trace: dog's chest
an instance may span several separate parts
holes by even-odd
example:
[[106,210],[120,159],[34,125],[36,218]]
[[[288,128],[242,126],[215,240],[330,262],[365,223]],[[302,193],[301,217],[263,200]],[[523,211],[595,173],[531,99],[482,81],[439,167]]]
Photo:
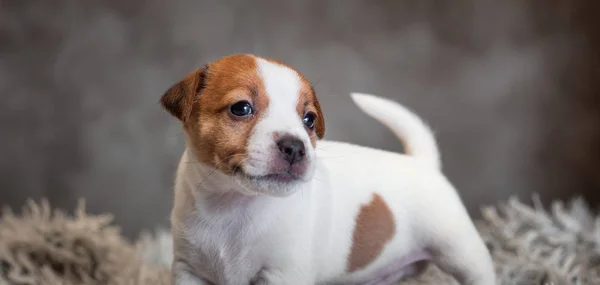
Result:
[[261,268],[263,261],[259,251],[256,250],[258,244],[262,243],[258,234],[255,230],[249,228],[254,222],[250,218],[238,216],[230,219],[223,219],[218,223],[213,222],[209,223],[202,221],[196,221],[188,227],[186,236],[190,245],[189,254],[189,259],[198,275],[203,277],[217,284],[229,285],[248,284],[249,280],[254,277]]

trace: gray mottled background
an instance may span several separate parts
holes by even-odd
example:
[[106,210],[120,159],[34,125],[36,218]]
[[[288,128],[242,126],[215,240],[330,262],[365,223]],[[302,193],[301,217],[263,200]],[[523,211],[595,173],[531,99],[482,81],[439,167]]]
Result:
[[0,204],[19,208],[27,198],[48,197],[55,206],[71,209],[80,197],[86,198],[90,212],[113,212],[127,235],[134,236],[139,230],[167,224],[175,166],[183,147],[182,132],[177,122],[158,106],[158,98],[169,85],[204,63],[231,53],[252,53],[275,58],[295,66],[315,84],[328,120],[328,138],[400,151],[400,143],[386,129],[358,111],[347,96],[350,91],[369,92],[396,99],[420,113],[436,130],[443,153],[444,168],[474,215],[480,205],[494,203],[516,193],[523,199],[538,191],[545,200],[583,195],[595,205],[600,199],[600,132],[599,35],[594,15],[600,8],[596,1],[486,0],[341,0],[169,1],[147,0],[66,0],[46,1],[0,0]]

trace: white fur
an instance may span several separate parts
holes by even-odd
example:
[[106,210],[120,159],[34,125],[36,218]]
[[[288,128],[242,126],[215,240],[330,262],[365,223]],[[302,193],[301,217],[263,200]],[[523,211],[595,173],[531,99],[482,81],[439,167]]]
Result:
[[[283,66],[275,64],[260,58],[256,58],[259,74],[262,78],[266,93],[270,95],[268,108],[254,128],[248,143],[248,162],[241,167],[247,174],[258,176],[268,174],[269,169],[268,164],[278,152],[274,135],[281,136],[292,136],[302,140],[305,145],[310,146],[310,139],[296,111],[301,87],[301,82],[299,76],[295,71]],[[262,183],[257,192],[281,196],[289,195],[292,191],[296,191],[296,187],[283,187],[269,183]],[[313,148],[307,148],[306,160],[310,161],[314,160],[315,154]],[[314,170],[314,164],[310,164],[311,166],[305,176],[310,177]]]
[[438,147],[432,132],[424,122],[416,115],[407,108],[393,101],[368,94],[360,93],[351,93],[352,98],[359,108],[369,115],[390,128],[401,140],[405,140],[408,147],[410,147],[411,155],[421,160],[435,168],[441,168],[441,161]]
[[[427,145],[429,132],[424,124],[408,111],[390,107],[375,98],[354,96],[355,101],[370,114],[384,122],[400,135],[419,135],[421,138],[405,137],[419,156],[413,157],[339,142],[319,141],[316,151],[311,147],[309,138],[295,110],[298,97],[299,82],[296,74],[290,70],[265,61],[259,61],[259,66],[270,100],[269,109],[257,125],[250,139],[251,160],[244,170],[256,174],[264,174],[267,167],[265,163],[273,153],[273,132],[286,132],[304,140],[312,167],[303,181],[288,185],[249,183],[227,175],[199,162],[189,149],[185,151],[178,169],[175,187],[175,202],[172,214],[175,254],[173,267],[174,285],[247,285],[251,284],[276,285],[359,284],[393,285],[396,280],[375,279],[377,270],[399,261],[399,266],[391,271],[396,279],[415,253],[426,251],[435,263],[466,285],[494,285],[495,278],[490,256],[453,187],[436,166],[437,148]],[[395,219],[396,231],[393,240],[388,243],[376,260],[363,269],[350,274],[346,272],[356,217],[362,205],[369,202],[373,193],[378,193],[390,207]]]

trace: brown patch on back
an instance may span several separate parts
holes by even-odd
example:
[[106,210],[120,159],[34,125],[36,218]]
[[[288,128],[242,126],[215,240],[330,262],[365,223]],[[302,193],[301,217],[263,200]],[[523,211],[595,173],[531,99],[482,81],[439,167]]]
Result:
[[356,219],[356,223],[353,238],[353,242],[347,265],[347,271],[352,272],[364,268],[376,259],[383,250],[385,246],[392,238],[396,231],[396,227],[393,214],[384,200],[379,194],[374,193],[372,199],[369,204],[362,205],[359,213]]

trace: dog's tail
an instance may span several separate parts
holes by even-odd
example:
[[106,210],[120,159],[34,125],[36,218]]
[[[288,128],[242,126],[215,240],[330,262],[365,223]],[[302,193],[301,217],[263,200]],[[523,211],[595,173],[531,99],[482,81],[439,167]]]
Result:
[[407,155],[413,156],[427,164],[439,169],[441,168],[441,163],[440,156],[436,141],[432,131],[417,115],[407,108],[396,102],[369,94],[357,93],[351,93],[351,97],[361,110],[389,128],[404,144],[404,150]]

